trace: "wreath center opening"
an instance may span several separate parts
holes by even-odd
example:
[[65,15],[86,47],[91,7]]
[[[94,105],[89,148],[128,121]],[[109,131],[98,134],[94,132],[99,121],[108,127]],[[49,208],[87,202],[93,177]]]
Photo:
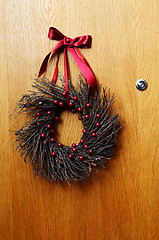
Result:
[[60,142],[65,145],[70,146],[74,143],[78,144],[82,136],[82,132],[83,126],[81,122],[78,118],[79,114],[77,113],[73,113],[67,109],[63,111],[62,111],[59,116],[59,121],[55,122],[55,136],[58,142]]

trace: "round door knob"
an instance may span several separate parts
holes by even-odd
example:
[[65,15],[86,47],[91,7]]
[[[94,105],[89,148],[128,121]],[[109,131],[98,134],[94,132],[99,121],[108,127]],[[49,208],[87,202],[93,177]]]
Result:
[[143,91],[147,88],[147,82],[143,79],[139,79],[136,83],[136,87],[138,90]]

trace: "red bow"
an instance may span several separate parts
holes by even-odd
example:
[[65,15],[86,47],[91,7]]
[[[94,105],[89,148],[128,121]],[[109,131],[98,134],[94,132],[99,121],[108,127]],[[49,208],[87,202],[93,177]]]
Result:
[[[69,38],[65,36],[58,30],[56,28],[50,27],[48,35],[48,38],[53,40],[57,40],[59,41],[51,51],[45,58],[42,63],[39,73],[38,77],[39,77],[45,72],[47,68],[47,65],[51,52],[58,50],[56,66],[52,80],[53,83],[55,83],[58,71],[59,50],[63,48],[64,50],[64,69],[65,85],[65,89],[68,94],[68,83],[67,64],[67,60],[66,53],[67,49],[69,51],[76,62],[86,80],[87,80],[87,84],[90,85],[90,91],[92,92],[96,90],[97,86],[96,80],[94,75],[87,61],[79,50],[78,48],[90,48],[91,46],[91,41],[92,39],[90,35],[86,35],[77,37],[73,39]],[[69,101],[69,96],[67,93],[68,99]]]

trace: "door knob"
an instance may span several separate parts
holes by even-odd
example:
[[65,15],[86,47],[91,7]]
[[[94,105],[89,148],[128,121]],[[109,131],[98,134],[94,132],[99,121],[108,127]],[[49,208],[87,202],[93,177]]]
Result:
[[143,79],[139,79],[136,83],[136,88],[141,91],[142,91],[146,90],[147,86],[147,82]]

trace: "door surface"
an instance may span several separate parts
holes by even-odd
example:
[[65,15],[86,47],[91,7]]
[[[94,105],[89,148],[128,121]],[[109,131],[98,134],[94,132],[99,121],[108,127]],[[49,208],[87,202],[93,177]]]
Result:
[[[93,0],[68,0],[62,1],[52,0],[2,0],[1,13],[2,24],[1,41],[1,47],[0,128],[0,147],[1,151],[0,158],[0,236],[0,240],[25,239],[88,240],[155,240],[159,239],[159,145],[159,60],[159,0],[103,0],[99,1]],[[96,76],[98,83],[111,90],[115,95],[116,102],[114,107],[118,110],[121,120],[121,124],[126,123],[122,129],[113,159],[107,163],[104,170],[100,170],[95,176],[87,181],[69,185],[65,183],[53,183],[42,180],[39,176],[35,179],[32,173],[32,168],[29,164],[25,164],[16,151],[14,143],[15,137],[11,130],[16,126],[20,127],[26,118],[9,118],[17,102],[31,87],[33,80],[38,72],[42,60],[56,43],[47,38],[49,26],[54,26],[71,38],[86,34],[91,34],[93,39],[91,49],[85,49],[81,50],[91,66]],[[67,145],[80,140],[82,126],[75,115],[64,112],[61,117],[63,121],[59,125],[59,139]],[[74,84],[80,71],[68,53],[70,75]],[[136,81],[141,78],[147,80],[148,88],[144,91],[137,90],[135,86]],[[49,64],[46,76],[51,79],[56,61],[52,59]],[[61,55],[59,67],[63,75],[63,55]]]

